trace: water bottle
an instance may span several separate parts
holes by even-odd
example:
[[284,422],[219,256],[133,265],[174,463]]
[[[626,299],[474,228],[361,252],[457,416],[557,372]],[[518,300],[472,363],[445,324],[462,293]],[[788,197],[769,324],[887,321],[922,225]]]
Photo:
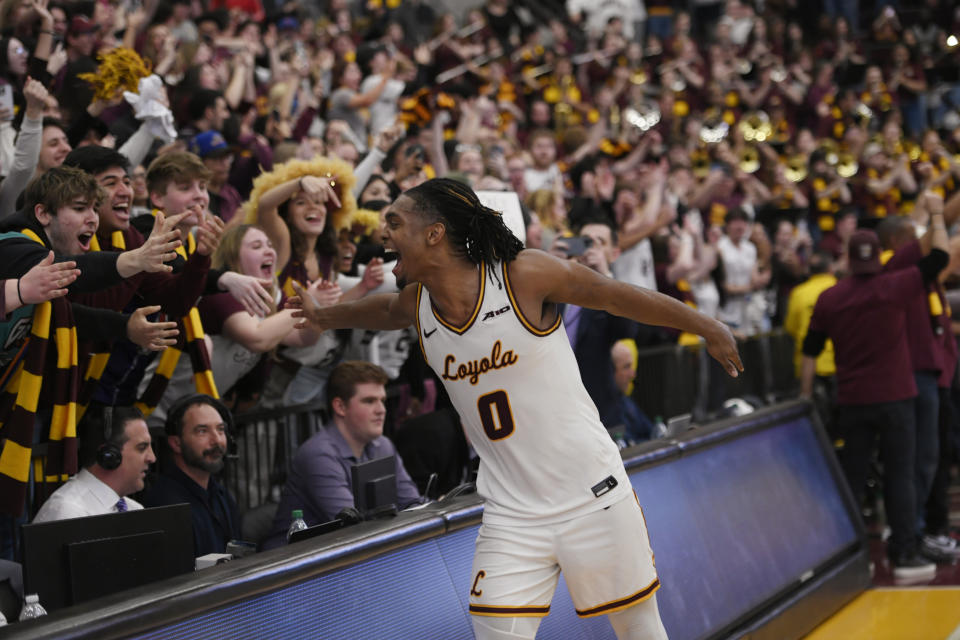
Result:
[[304,530],[308,528],[303,518],[303,512],[299,509],[292,510],[292,522],[287,533],[287,542],[289,543],[292,534],[298,531]]
[[608,432],[611,437],[619,449],[624,449],[628,447],[629,443],[622,425],[614,428],[609,429]]
[[655,416],[654,425],[654,431],[653,435],[654,439],[664,438],[667,434],[667,428],[661,416]]
[[47,612],[39,602],[38,594],[30,594],[26,596],[24,604],[19,617],[19,621],[23,621],[40,617],[47,614]]

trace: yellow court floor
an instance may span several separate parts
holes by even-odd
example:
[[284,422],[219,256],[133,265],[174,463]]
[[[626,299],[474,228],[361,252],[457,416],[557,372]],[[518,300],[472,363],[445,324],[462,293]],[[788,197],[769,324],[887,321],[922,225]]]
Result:
[[934,587],[915,588],[885,587],[870,589],[862,594],[814,630],[805,640],[960,640],[960,587],[954,586]]

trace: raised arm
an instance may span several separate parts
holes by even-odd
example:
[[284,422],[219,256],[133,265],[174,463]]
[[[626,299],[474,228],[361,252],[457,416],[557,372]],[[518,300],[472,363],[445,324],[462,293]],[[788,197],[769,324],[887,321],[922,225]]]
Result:
[[733,336],[725,325],[668,296],[605,277],[590,269],[572,261],[561,260],[543,252],[527,250],[522,252],[510,265],[509,274],[518,302],[527,317],[538,318],[545,303],[567,303],[589,308],[602,310],[646,324],[671,327],[699,335],[705,338],[708,352],[721,363],[730,375],[736,377],[743,367]]
[[285,202],[292,199],[302,192],[304,196],[327,204],[328,214],[342,205],[328,181],[315,176],[305,175],[296,179],[292,179],[266,191],[259,200],[256,221],[269,238],[277,253],[277,265],[287,265],[291,256],[291,244],[289,228],[279,214],[279,207]]

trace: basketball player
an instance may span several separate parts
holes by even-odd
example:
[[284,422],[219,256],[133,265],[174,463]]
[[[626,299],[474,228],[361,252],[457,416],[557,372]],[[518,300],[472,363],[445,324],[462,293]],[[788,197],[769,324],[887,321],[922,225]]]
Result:
[[300,291],[297,314],[319,330],[352,327],[389,330],[415,324],[424,356],[442,380],[481,459],[477,487],[486,502],[474,558],[469,607],[476,636],[482,640],[533,638],[542,617],[547,615],[561,568],[579,616],[607,614],[619,639],[666,638],[654,595],[659,586],[643,516],[618,452],[582,384],[575,359],[556,307],[563,303],[604,310],[645,323],[669,326],[704,336],[708,350],[735,377],[743,369],[732,334],[723,325],[666,296],[606,278],[587,267],[534,250],[524,250],[497,213],[482,205],[470,188],[449,179],[433,179],[402,194],[386,212],[384,245],[399,256],[394,271],[402,291],[321,309]]

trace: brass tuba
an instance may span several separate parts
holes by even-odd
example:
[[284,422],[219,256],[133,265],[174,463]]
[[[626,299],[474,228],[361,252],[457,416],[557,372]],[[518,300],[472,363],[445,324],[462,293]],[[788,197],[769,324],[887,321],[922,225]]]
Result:
[[803,154],[794,154],[785,160],[784,174],[787,179],[793,183],[797,183],[801,182],[807,178],[809,169],[807,159]]
[[761,165],[759,150],[753,145],[749,145],[744,147],[739,151],[738,158],[738,166],[743,173],[752,174],[758,171]]
[[623,110],[622,118],[623,122],[637,128],[641,131],[646,132],[655,126],[660,122],[662,114],[659,105],[655,102],[642,102],[634,105]]
[[722,116],[718,110],[714,108],[707,112],[701,125],[699,133],[699,137],[701,142],[708,145],[716,144],[726,139],[730,131],[730,125],[722,119]]
[[767,113],[763,111],[753,111],[744,115],[739,121],[737,125],[738,131],[745,142],[765,142],[772,138],[774,131],[773,126]]

